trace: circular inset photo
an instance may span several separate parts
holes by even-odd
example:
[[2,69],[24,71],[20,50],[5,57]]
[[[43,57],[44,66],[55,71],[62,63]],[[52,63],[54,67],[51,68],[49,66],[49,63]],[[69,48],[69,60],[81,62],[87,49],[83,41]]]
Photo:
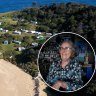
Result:
[[51,37],[47,40],[45,42],[42,46],[39,52],[37,61],[39,69],[41,76],[46,84],[53,89],[62,92],[73,92],[79,90],[88,84],[89,82],[92,78],[95,72],[95,53],[93,48],[89,42],[83,37],[75,33],[71,32],[61,32],[63,33],[56,34]]

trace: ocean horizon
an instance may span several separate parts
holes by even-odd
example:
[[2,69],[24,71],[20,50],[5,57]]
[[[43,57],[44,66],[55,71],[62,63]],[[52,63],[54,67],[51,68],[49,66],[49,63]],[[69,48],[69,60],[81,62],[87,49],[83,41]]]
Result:
[[22,9],[32,7],[32,4],[35,3],[37,3],[35,4],[39,6],[48,5],[54,3],[66,3],[71,2],[76,3],[89,5],[94,6],[96,6],[96,0],[0,0],[0,13],[9,12],[13,11],[22,10]]

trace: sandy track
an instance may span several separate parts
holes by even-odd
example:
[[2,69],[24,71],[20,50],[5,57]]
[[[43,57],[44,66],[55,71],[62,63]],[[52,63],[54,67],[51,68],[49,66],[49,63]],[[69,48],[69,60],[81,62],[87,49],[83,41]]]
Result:
[[[46,89],[47,85],[40,79],[42,78],[38,78],[39,82],[39,96],[47,96]],[[44,90],[45,90],[45,91],[44,92]]]
[[9,62],[6,61],[2,59],[0,59],[0,96],[34,96],[35,92],[34,94],[35,90],[34,89],[35,87],[34,80],[32,80],[31,76],[27,74],[17,67]]

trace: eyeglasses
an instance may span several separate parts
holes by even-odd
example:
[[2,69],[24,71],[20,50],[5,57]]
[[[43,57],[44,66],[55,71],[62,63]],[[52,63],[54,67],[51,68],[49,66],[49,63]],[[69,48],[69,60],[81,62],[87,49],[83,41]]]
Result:
[[60,47],[60,50],[69,50],[73,48],[70,47]]

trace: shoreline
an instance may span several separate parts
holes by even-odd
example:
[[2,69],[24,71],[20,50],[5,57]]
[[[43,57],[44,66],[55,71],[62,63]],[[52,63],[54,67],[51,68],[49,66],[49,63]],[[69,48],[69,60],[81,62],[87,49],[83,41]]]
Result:
[[[91,6],[96,7],[96,6],[95,2],[94,4],[91,4],[87,2],[80,2],[76,1],[78,2],[74,1],[67,1],[63,2],[48,2],[50,3],[46,2],[48,3],[41,2],[43,3],[37,2],[36,1],[36,5],[33,5],[28,7],[24,7],[19,9],[11,10],[11,7],[9,11],[3,11],[1,12],[0,10],[0,14],[8,13],[21,11],[25,9],[29,9],[35,7],[43,7],[47,5],[48,6],[52,5],[53,4],[58,4],[56,5],[60,4],[64,4],[71,3],[76,5],[80,5]],[[33,1],[33,3],[34,3],[34,2]]]

